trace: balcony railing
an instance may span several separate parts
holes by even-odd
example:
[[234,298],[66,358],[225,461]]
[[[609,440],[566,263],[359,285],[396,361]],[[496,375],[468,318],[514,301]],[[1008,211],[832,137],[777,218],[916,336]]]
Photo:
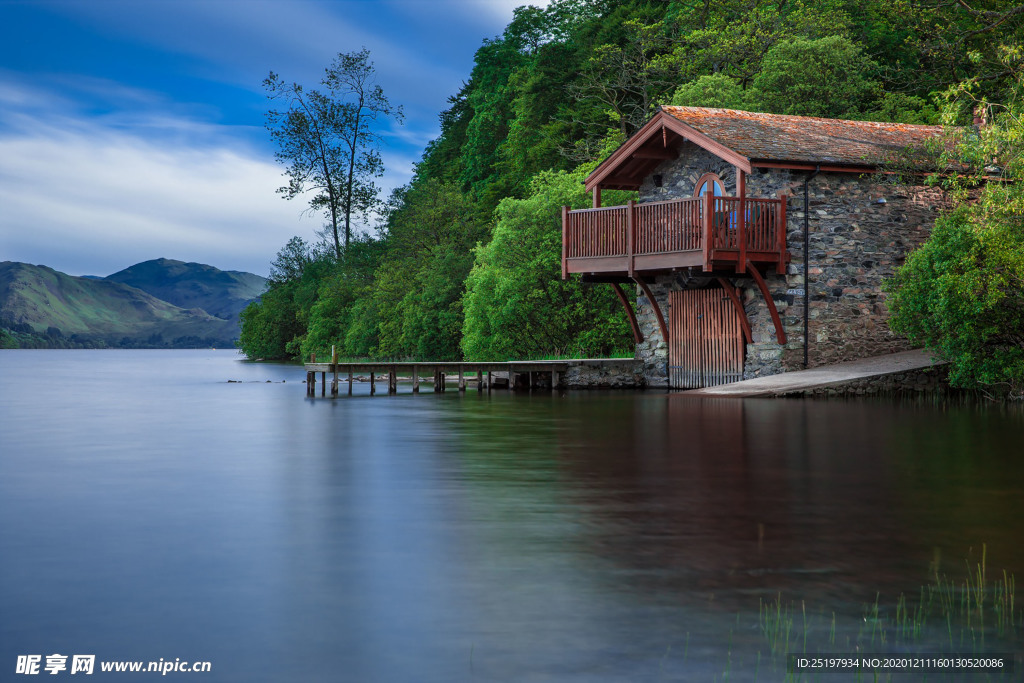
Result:
[[649,203],[630,203],[624,206],[577,210],[563,210],[563,277],[572,272],[611,273],[632,275],[635,271],[656,270],[697,266],[709,271],[731,264],[743,269],[748,261],[756,263],[774,263],[781,270],[787,260],[785,198],[765,199],[705,196],[697,198]]

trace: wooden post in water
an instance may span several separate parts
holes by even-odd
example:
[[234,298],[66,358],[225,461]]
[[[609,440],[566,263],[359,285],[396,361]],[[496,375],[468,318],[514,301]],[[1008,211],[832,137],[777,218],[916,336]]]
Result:
[[556,391],[557,386],[558,382],[558,370],[551,370],[551,388],[552,392]]
[[326,396],[326,390],[327,386],[326,379],[326,371],[321,373],[321,396]]
[[370,392],[371,396],[375,394],[375,371],[371,366],[370,375]]
[[315,398],[316,384],[316,371],[310,373],[310,381],[309,385],[310,389],[310,395]]
[[487,374],[487,390],[489,394],[492,389],[493,378],[492,371],[488,369]]
[[348,373],[348,395],[352,396],[353,388],[353,372],[350,366]]
[[459,392],[464,392],[466,388],[463,368],[460,364],[458,374],[458,388]]
[[413,393],[419,393],[419,382],[418,367],[414,364],[412,368]]
[[511,393],[513,391],[514,379],[514,373],[511,365],[509,365],[508,376],[508,389]]
[[478,392],[481,392],[483,388],[483,370],[478,368],[477,375],[477,386]]
[[338,393],[339,393],[338,378],[337,355],[335,346],[332,344],[332,359],[333,379],[331,387],[331,393],[332,397],[337,397]]
[[435,366],[433,373],[433,389],[434,393],[440,393],[440,382],[439,371]]
[[312,373],[311,372],[307,370],[306,377],[306,397],[310,396],[310,377]]
[[446,391],[446,375],[442,370],[439,375],[440,379],[440,390],[442,393]]
[[389,366],[388,379],[388,394],[397,394],[397,375],[395,366]]

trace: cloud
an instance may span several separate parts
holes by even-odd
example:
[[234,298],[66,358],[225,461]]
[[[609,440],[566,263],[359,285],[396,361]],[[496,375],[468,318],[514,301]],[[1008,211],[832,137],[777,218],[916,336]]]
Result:
[[[301,198],[286,202],[274,191],[283,184],[282,169],[266,152],[251,147],[229,127],[172,116],[147,117],[137,112],[132,127],[112,126],[67,112],[7,111],[0,118],[0,255],[2,259],[42,263],[72,274],[108,274],[137,262],[161,256],[266,274],[272,256],[296,233],[310,239],[323,222],[321,216],[302,215],[307,203]],[[409,180],[413,158],[393,155],[388,157],[389,175],[382,179],[385,191]],[[44,104],[58,100],[34,89],[19,95],[16,85],[0,84],[3,101]]]

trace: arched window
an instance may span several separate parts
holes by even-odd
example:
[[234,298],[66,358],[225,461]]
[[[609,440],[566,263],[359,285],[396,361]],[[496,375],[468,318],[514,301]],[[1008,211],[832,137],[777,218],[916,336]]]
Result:
[[700,197],[707,193],[711,193],[716,197],[725,196],[724,187],[721,180],[716,174],[710,173],[706,173],[698,179],[695,188],[694,197]]

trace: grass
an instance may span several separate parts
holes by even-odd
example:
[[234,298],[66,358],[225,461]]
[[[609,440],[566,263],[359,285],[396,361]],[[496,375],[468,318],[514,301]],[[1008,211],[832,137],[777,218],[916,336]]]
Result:
[[[952,652],[985,654],[991,646],[1009,651],[1015,648],[1012,644],[1024,630],[1024,611],[1018,607],[1015,595],[1015,578],[1004,570],[992,579],[987,566],[987,547],[983,545],[980,560],[966,560],[963,578],[953,579],[941,573],[933,564],[931,581],[910,597],[900,593],[894,604],[887,607],[878,593],[872,603],[864,605],[856,634],[845,638],[845,652],[919,651],[923,648],[935,648],[940,640]],[[835,652],[841,629],[834,611],[829,619],[823,611],[820,615],[809,614],[805,602],[786,601],[780,593],[775,599],[759,601],[759,629],[767,645],[770,664],[777,670],[788,654]],[[799,680],[802,674],[787,674],[787,680]],[[762,672],[759,651],[756,676]],[[797,608],[800,620],[797,626]]]

